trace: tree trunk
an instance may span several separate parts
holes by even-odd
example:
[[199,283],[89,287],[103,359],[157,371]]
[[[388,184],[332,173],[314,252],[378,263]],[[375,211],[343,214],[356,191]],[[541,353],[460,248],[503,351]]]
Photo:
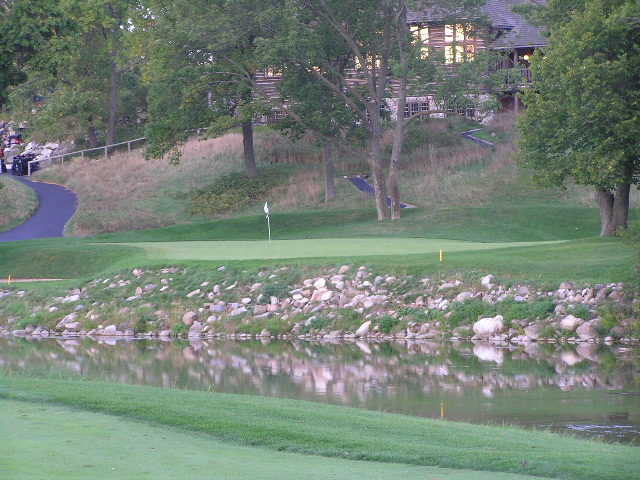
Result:
[[116,126],[117,104],[118,73],[118,71],[116,60],[116,55],[114,51],[109,51],[110,73],[110,85],[108,109],[108,113],[106,137],[106,147],[115,144],[115,130]]
[[390,219],[390,212],[387,200],[386,186],[384,172],[383,151],[381,141],[381,118],[379,113],[370,109],[371,127],[370,140],[371,148],[371,152],[369,160],[373,184],[378,220]]
[[612,212],[612,224],[615,232],[618,228],[627,229],[630,198],[630,194],[631,184],[626,182],[618,186],[615,193],[615,195]]
[[334,198],[335,198],[334,164],[334,156],[335,148],[332,143],[326,142],[324,145],[324,149],[323,153],[324,161],[325,189],[325,202],[328,202]]
[[613,221],[613,207],[615,198],[613,193],[609,191],[604,191],[598,190],[596,193],[596,200],[599,205],[601,222],[601,236],[613,236],[615,232],[612,221]]
[[406,123],[404,117],[406,103],[408,79],[408,54],[411,48],[408,40],[410,37],[407,21],[407,13],[406,8],[402,7],[396,19],[395,26],[399,43],[400,73],[398,80],[398,98],[391,158],[389,168],[389,193],[391,200],[391,220],[401,219],[401,214],[400,195],[398,183],[399,178],[399,164],[404,140]]
[[255,160],[253,130],[252,119],[242,122],[243,145],[243,149],[246,173],[247,177],[251,179],[256,178],[258,174],[257,166]]
[[93,122],[93,117],[89,115],[88,120],[87,135],[90,147],[93,148],[97,148],[99,145],[97,134],[94,123]]

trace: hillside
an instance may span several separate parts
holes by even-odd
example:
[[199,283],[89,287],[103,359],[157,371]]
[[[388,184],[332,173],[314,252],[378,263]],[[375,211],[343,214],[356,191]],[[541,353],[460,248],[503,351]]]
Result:
[[[204,141],[192,140],[184,146],[180,165],[170,165],[167,159],[145,160],[141,151],[118,155],[108,160],[96,159],[77,160],[36,173],[35,179],[66,185],[80,196],[79,207],[67,233],[83,236],[195,223],[229,216],[261,213],[264,202],[268,200],[273,213],[357,210],[364,211],[373,207],[373,202],[341,177],[336,179],[337,197],[329,203],[324,203],[324,194],[321,152],[309,138],[294,142],[271,130],[257,129],[256,148],[260,167],[266,172],[275,170],[279,180],[269,191],[246,206],[236,209],[230,208],[221,215],[196,215],[202,208],[194,208],[195,192],[234,172],[242,172],[242,140],[239,134],[232,133],[222,137]],[[424,224],[457,223],[473,218],[483,218],[495,208],[500,215],[519,215],[505,210],[519,205],[525,207],[520,214],[532,217],[533,227],[529,232],[521,232],[524,240],[530,235],[545,239],[550,238],[540,230],[550,230],[539,217],[557,218],[556,208],[568,208],[571,216],[591,218],[593,213],[583,207],[595,207],[590,189],[573,187],[564,191],[557,189],[538,189],[531,183],[528,172],[513,166],[513,117],[499,116],[482,134],[500,145],[493,151],[459,138],[458,132],[478,126],[472,123],[447,120],[434,120],[416,125],[408,132],[400,183],[403,200],[420,208],[406,214],[410,227],[393,226],[394,235],[423,236]],[[336,176],[367,173],[366,165],[341,156],[336,163]],[[589,227],[570,234],[570,238],[597,235],[593,221],[584,219],[581,223]],[[371,234],[380,234],[374,222],[366,221]],[[545,205],[544,212],[536,207]]]

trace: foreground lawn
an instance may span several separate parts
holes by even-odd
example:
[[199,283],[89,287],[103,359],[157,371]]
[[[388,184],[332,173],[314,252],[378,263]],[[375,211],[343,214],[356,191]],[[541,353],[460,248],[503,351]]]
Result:
[[0,459],[0,477],[6,480],[20,480],[33,477],[44,480],[65,479],[181,479],[203,479],[245,480],[249,479],[276,480],[291,478],[314,480],[337,478],[356,480],[401,478],[408,480],[440,479],[445,480],[533,480],[541,477],[386,463],[358,461],[282,452],[225,443],[206,435],[174,428],[153,426],[143,422],[61,406],[0,400],[0,424],[3,434],[0,440],[0,447],[4,454]]
[[[147,422],[154,425],[198,432],[198,441],[204,444],[201,436],[237,445],[258,446],[269,450],[347,459],[492,472],[514,473],[564,479],[635,479],[640,468],[640,448],[606,444],[511,428],[486,427],[303,402],[268,398],[163,389],[78,380],[54,379],[11,378],[0,376],[0,398],[48,405],[60,405]],[[180,447],[177,451],[183,459],[191,457],[192,449]],[[87,425],[83,418],[75,423],[76,431],[82,431]],[[468,476],[450,478],[484,478],[474,473]],[[328,473],[319,466],[318,472],[328,479]],[[65,452],[65,444],[56,446],[60,451]],[[404,473],[394,474],[393,478],[404,477]],[[442,473],[436,473],[439,478],[448,478]],[[114,453],[113,446],[104,453]],[[342,478],[358,478],[345,474]],[[137,440],[123,445],[138,444]],[[277,458],[273,451],[268,457]],[[490,478],[503,478],[493,474]]]

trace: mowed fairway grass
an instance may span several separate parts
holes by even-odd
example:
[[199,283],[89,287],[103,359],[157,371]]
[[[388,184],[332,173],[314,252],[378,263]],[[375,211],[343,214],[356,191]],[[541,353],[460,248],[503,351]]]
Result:
[[0,373],[0,448],[0,475],[2,479],[137,478],[190,478],[241,479],[302,478],[445,479],[512,479],[549,478],[605,480],[631,480],[636,478],[640,463],[637,447],[582,440],[520,429],[473,425],[300,401],[85,381],[68,378],[18,378]]
[[267,480],[297,479],[320,480],[335,478],[354,480],[387,479],[423,480],[428,479],[467,480],[531,480],[542,477],[375,462],[369,462],[281,452],[226,443],[206,435],[168,427],[164,428],[120,417],[78,410],[67,407],[9,401],[0,401],[0,423],[3,432],[0,442],[3,455],[0,459],[0,477],[5,480],[44,479],[167,479],[213,479],[236,480],[258,479]]

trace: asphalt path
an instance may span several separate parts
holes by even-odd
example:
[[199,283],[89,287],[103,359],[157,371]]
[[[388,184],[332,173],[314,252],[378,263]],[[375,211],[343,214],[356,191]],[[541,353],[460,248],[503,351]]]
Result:
[[7,231],[0,233],[0,242],[14,241],[54,237],[62,237],[66,224],[76,211],[77,203],[77,198],[76,194],[62,186],[45,183],[34,182],[23,177],[14,177],[34,190],[39,200],[39,207],[35,214],[21,224]]

